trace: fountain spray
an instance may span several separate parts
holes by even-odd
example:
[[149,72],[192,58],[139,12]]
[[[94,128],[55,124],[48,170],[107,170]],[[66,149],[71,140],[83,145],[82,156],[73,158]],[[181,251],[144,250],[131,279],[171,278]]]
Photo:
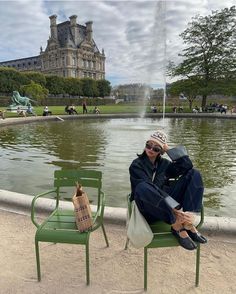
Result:
[[[152,43],[150,47],[150,51],[149,55],[153,60],[147,68],[147,73],[146,75],[148,84],[152,84],[152,77],[154,77],[158,68],[161,75],[163,86],[163,107],[162,126],[164,129],[165,123],[165,115],[166,93],[166,57],[167,53],[166,42],[166,1],[158,1],[156,4],[154,15],[153,36]],[[150,90],[147,86],[144,97],[144,101],[146,102],[150,96]],[[141,117],[145,116],[142,112]]]
[[164,10],[163,8],[164,16],[164,20],[163,33],[164,51],[163,68],[163,80],[164,84],[163,93],[163,119],[162,123],[164,128],[165,113],[166,95],[166,53],[167,55],[166,48],[166,26],[165,22],[166,18],[166,2],[164,1],[163,0],[164,4],[163,2]]
[[[166,96],[166,56],[167,54],[166,49],[167,51],[166,44],[166,1],[158,1],[156,8],[155,21],[155,25],[157,24],[159,25],[159,29],[160,41],[161,48],[159,48],[161,57],[162,57],[162,65],[161,69],[163,81],[163,101],[162,120],[162,128],[166,127],[165,126],[165,116]],[[160,20],[160,21],[157,20],[161,19]]]

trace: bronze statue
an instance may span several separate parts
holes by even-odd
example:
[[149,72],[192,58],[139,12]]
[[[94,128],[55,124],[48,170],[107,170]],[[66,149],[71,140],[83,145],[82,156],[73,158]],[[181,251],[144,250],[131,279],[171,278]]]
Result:
[[12,102],[13,103],[12,106],[16,106],[20,105],[25,106],[31,106],[31,101],[33,102],[37,102],[27,97],[21,96],[18,91],[13,91]]

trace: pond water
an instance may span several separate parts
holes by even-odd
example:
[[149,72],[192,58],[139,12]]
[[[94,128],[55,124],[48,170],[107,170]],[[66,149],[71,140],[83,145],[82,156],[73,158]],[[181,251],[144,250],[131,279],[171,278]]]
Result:
[[139,119],[135,118],[125,119],[106,119],[98,118],[97,120],[91,119],[85,119],[65,121],[36,123],[5,127],[0,128],[0,155],[1,159],[0,169],[1,189],[9,190],[32,195],[46,191],[52,187],[53,173],[55,169],[79,169],[77,168],[99,170],[103,172],[103,189],[106,194],[107,206],[125,207],[126,203],[125,198],[130,189],[128,169],[131,162],[137,154],[143,152],[144,142],[156,128],[162,128],[167,133],[171,147],[181,144],[185,145],[194,164],[202,173],[205,185],[205,192],[204,201],[207,215],[228,216],[235,217],[236,205],[236,127],[235,120],[186,118],[166,118],[163,127],[161,119],[153,119],[149,118]]

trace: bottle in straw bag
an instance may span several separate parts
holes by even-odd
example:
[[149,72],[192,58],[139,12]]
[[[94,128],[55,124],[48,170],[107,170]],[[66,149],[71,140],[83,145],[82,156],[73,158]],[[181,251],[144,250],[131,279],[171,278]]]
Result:
[[93,222],[92,217],[91,207],[90,206],[88,197],[86,193],[82,190],[82,186],[78,183],[76,183],[76,190],[74,196],[72,197],[72,201],[74,205],[75,217],[77,227],[80,232],[84,232],[90,230],[92,227]]

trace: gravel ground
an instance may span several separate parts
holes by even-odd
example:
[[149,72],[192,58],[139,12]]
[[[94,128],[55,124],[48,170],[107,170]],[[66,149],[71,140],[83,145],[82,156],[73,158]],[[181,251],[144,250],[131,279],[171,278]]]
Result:
[[[108,293],[112,294],[135,293],[143,293],[143,249],[136,250],[130,246],[128,250],[124,250],[126,231],[124,226],[107,224],[106,228],[110,244],[109,248],[105,247],[102,233],[99,229],[91,235],[90,252],[90,263],[91,285],[86,287],[85,274],[85,252],[84,247],[77,245],[41,243],[41,261],[42,281],[37,283],[34,244],[35,228],[32,223],[29,216],[11,213],[3,210],[0,213],[0,232],[1,236],[0,249],[0,293],[28,294],[47,293],[53,294],[88,293]],[[158,294],[163,293],[236,293],[236,284],[235,280],[236,272],[236,238],[222,235],[218,236],[209,236],[209,242],[201,247],[201,257],[200,284],[198,288],[194,288],[195,270],[195,253],[187,251],[180,247],[160,249],[149,249],[148,293]]]

